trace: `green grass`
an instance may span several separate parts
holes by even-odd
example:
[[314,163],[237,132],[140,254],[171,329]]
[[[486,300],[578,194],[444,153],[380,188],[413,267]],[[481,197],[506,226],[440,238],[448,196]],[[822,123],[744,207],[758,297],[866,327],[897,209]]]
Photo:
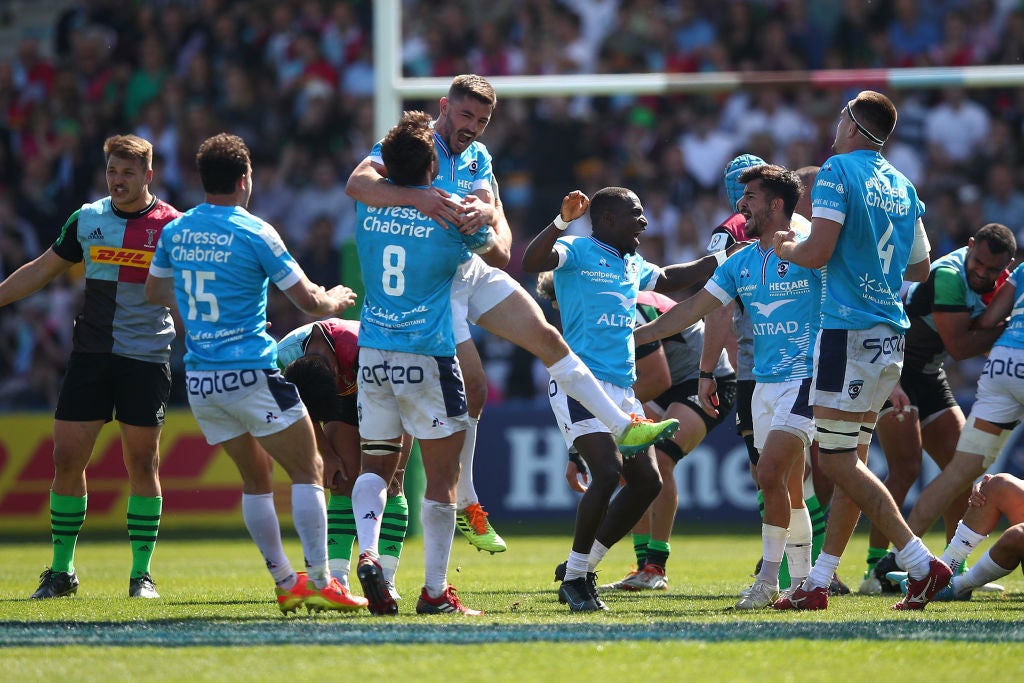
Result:
[[[244,681],[352,677],[426,681],[604,681],[663,680],[764,681],[768,680],[833,681],[887,677],[897,681],[1016,680],[1024,647],[1024,579],[1018,571],[1005,579],[1006,596],[978,595],[971,602],[931,604],[923,613],[893,613],[893,597],[846,596],[832,599],[828,611],[813,613],[737,613],[732,607],[761,549],[755,535],[675,535],[669,571],[671,590],[666,594],[606,594],[611,613],[574,615],[556,601],[553,568],[568,552],[568,538],[545,536],[508,536],[510,551],[499,556],[476,552],[457,535],[449,576],[467,605],[486,610],[486,618],[418,617],[413,610],[422,577],[422,545],[415,539],[407,544],[397,581],[403,598],[398,618],[374,618],[367,614],[281,617],[272,598],[272,585],[253,544],[246,538],[188,540],[182,532],[165,532],[158,546],[153,569],[162,597],[158,602],[127,599],[128,542],[81,538],[75,564],[82,582],[77,598],[44,601],[26,600],[50,554],[49,543],[7,543],[0,547],[0,657],[4,680],[29,681],[73,677],[76,683],[119,680]],[[619,544],[603,563],[601,580],[619,578],[633,561],[630,544]],[[853,587],[859,584],[865,540],[856,536],[840,573]],[[286,544],[293,561],[302,557],[296,540]],[[939,537],[928,537],[929,547],[940,547]]]

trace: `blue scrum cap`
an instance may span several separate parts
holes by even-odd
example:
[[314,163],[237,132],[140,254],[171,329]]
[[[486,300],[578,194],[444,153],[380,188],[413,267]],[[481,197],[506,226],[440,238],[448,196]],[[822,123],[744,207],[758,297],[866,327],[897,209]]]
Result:
[[738,202],[742,196],[744,187],[738,180],[741,173],[747,168],[760,165],[764,165],[766,162],[758,156],[749,154],[743,154],[738,156],[728,163],[724,171],[724,176],[725,188],[730,204],[731,210],[736,211]]

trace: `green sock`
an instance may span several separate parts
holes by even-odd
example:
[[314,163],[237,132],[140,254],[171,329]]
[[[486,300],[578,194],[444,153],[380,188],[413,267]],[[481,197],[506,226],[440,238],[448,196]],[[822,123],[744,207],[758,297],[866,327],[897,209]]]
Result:
[[408,530],[409,516],[408,502],[404,495],[399,495],[387,499],[381,522],[381,529],[379,541],[379,549],[380,555],[386,555],[400,558],[406,535]]
[[757,490],[757,499],[760,519],[763,521],[764,519],[764,503],[763,494],[761,490]]
[[648,549],[650,541],[650,534],[636,534],[635,532],[632,536],[633,545],[637,563],[637,569],[642,568],[647,562]]
[[328,559],[332,560],[336,559],[351,560],[353,544],[356,537],[356,531],[352,500],[350,496],[336,495],[332,494],[328,502],[327,509],[328,526],[327,531]]
[[868,549],[866,561],[867,567],[864,577],[865,579],[870,578],[872,571],[879,560],[888,553],[888,547],[880,548],[871,546]]
[[65,496],[54,493],[51,489],[50,497],[51,533],[53,548],[52,571],[74,573],[74,554],[78,535],[86,517],[87,501],[87,495],[79,497],[75,496]]
[[823,546],[826,524],[826,511],[820,504],[815,494],[811,494],[805,501],[811,521],[812,529],[811,556],[812,566],[819,555]]
[[152,556],[155,550],[162,508],[162,497],[129,496],[127,514],[127,524],[133,559],[130,578],[138,578],[145,574],[149,574]]
[[663,568],[667,565],[667,561],[670,555],[671,551],[670,543],[652,539],[648,542],[646,559],[646,563],[657,565]]

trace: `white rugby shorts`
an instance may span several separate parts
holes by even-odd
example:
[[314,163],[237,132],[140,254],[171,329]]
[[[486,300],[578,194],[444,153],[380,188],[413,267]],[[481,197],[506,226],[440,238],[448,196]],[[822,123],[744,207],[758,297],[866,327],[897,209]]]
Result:
[[[548,385],[549,399],[554,416],[568,448],[573,449],[574,441],[581,436],[594,433],[611,433],[609,428],[585,408],[576,400],[560,389],[555,379],[551,378]],[[643,406],[636,398],[631,387],[625,388],[598,379],[599,384],[612,401],[616,403],[624,412],[644,415]]]
[[516,287],[516,281],[503,270],[489,266],[478,256],[474,256],[459,266],[452,283],[451,300],[453,329],[456,345],[471,338],[468,322],[476,323],[481,316],[512,294]]
[[787,432],[801,439],[806,447],[813,441],[815,428],[813,417],[813,410],[809,402],[811,378],[771,383],[756,382],[751,403],[755,448],[763,450],[769,433],[774,430]]
[[285,429],[305,417],[307,412],[295,386],[285,380],[279,370],[247,369],[241,370],[191,371],[186,372],[186,388],[191,409],[208,443],[214,445],[247,433],[257,437],[269,436]]
[[460,368],[456,357],[438,357],[360,347],[357,405],[360,437],[364,440],[395,440],[405,432],[418,439],[439,439],[467,429],[469,425],[465,389]]
[[903,364],[905,341],[904,335],[885,324],[877,324],[870,328],[862,330],[826,329],[819,330],[814,351],[814,380],[810,397],[811,405],[831,408],[854,413],[879,412],[899,379]]

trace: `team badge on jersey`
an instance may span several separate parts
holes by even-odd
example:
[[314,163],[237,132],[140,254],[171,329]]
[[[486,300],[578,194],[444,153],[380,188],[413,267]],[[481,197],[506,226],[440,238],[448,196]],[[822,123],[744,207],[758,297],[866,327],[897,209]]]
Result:
[[790,268],[790,263],[787,261],[780,261],[777,265],[777,273],[780,278],[785,278]]

